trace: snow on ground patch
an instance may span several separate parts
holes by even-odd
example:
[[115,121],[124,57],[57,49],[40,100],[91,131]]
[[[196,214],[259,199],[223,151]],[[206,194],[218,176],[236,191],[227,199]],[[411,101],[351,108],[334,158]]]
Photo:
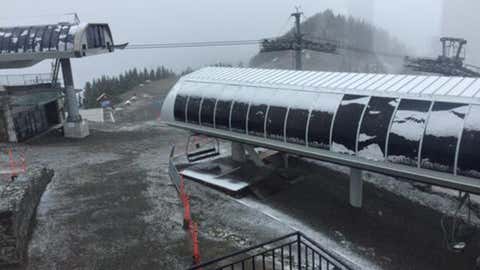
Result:
[[[246,206],[257,210],[291,228],[295,231],[301,231],[310,237],[331,252],[338,255],[346,261],[359,267],[359,269],[369,269],[373,270],[382,268],[372,262],[360,257],[356,254],[346,248],[339,245],[336,242],[317,230],[313,229],[304,223],[302,221],[292,217],[280,210],[272,208],[262,203],[249,198],[245,198],[236,201]],[[341,242],[347,247],[351,244],[345,240]]]

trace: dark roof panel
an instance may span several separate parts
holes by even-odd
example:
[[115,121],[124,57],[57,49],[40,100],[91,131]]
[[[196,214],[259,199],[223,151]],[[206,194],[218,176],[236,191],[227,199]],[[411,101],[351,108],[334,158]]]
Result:
[[108,24],[80,24],[60,23],[58,24],[14,27],[0,27],[0,68],[4,68],[27,67],[46,59],[81,57],[92,55],[112,52],[114,48],[113,38]]

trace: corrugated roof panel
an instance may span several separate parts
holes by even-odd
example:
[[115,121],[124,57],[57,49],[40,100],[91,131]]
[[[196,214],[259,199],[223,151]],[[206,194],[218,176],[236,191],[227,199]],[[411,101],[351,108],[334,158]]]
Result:
[[390,80],[377,88],[376,90],[379,91],[385,91],[390,88],[394,85],[407,77],[407,75],[398,75],[400,76],[395,76]]
[[386,76],[384,75],[386,74],[378,74],[376,75],[367,81],[366,81],[358,86],[357,89],[361,90],[365,90],[369,88],[368,87],[377,82]]
[[408,93],[417,94],[421,92],[425,89],[431,85],[441,77],[434,76],[430,76],[410,90]]
[[376,75],[374,74],[367,74],[366,76],[362,78],[357,81],[346,87],[348,89],[356,89],[357,87],[358,86],[374,77]]
[[245,73],[240,70],[235,70],[237,71],[231,74],[224,79],[228,80],[235,81],[240,81],[245,80],[246,77],[250,74],[255,74],[256,72],[256,70],[252,69],[248,70]]
[[332,72],[327,72],[322,76],[320,76],[316,78],[314,78],[309,82],[305,85],[310,86],[312,86],[322,82],[323,81],[327,80],[332,77],[336,75],[336,73]]
[[262,76],[262,75],[267,72],[264,70],[258,70],[257,72],[248,76],[246,76],[246,78],[241,81],[256,82],[258,77]]
[[293,77],[288,79],[285,83],[289,85],[293,85],[296,83],[293,83],[299,80],[299,79],[304,78],[309,75],[308,74],[307,72],[303,72],[301,73],[295,73],[297,74]]
[[351,80],[354,76],[358,75],[354,73],[347,73],[349,74],[340,80],[330,85],[330,87],[335,88],[336,88],[349,80]]
[[387,89],[385,89],[385,91],[392,92],[398,92],[401,88],[405,86],[411,82],[416,79],[417,76],[415,75],[407,75],[401,80],[391,86]]
[[300,73],[292,72],[283,77],[278,79],[275,83],[282,84],[288,84],[288,83],[292,78],[296,78],[299,74]]
[[476,93],[478,93],[480,90],[480,79],[476,79],[474,83],[467,88],[462,94],[463,97],[474,97]]
[[461,83],[464,78],[454,77],[456,78],[451,78],[448,82],[443,85],[432,94],[439,95],[446,95],[446,94],[460,83]]
[[429,95],[433,93],[439,89],[441,87],[448,82],[450,78],[448,77],[441,77],[432,84],[426,88],[421,92],[421,94],[425,94]]
[[353,73],[354,76],[353,76],[347,80],[346,80],[342,83],[337,86],[338,88],[339,89],[343,89],[354,83],[363,78],[366,76],[367,76],[367,74],[361,73]]
[[325,73],[323,72],[307,72],[303,75],[305,76],[300,77],[290,83],[295,84],[301,86],[303,86],[303,82],[308,80],[315,76],[316,76],[320,73]]
[[396,75],[389,74],[387,75],[386,75],[381,79],[373,84],[367,87],[366,90],[376,90],[383,85],[387,83],[395,77]]
[[344,76],[346,74],[336,73],[337,72],[333,73],[333,76],[331,76],[312,85],[314,87],[320,87],[325,88],[330,82],[334,82]]
[[271,76],[277,72],[279,71],[273,70],[262,70],[265,71],[258,74],[260,75],[256,76],[258,77],[252,78],[252,83],[254,79],[255,82],[263,81],[262,80]]
[[329,80],[328,82],[324,82],[322,85],[322,87],[328,88],[332,87],[333,84],[343,81],[344,78],[349,77],[347,76],[351,74],[345,73],[343,73],[333,79]]
[[278,70],[277,73],[270,76],[266,77],[265,78],[258,81],[260,83],[268,83],[269,81],[273,81],[285,75],[286,74],[288,74],[288,71],[286,70]]
[[425,76],[417,76],[416,78],[412,80],[408,83],[396,91],[402,93],[407,93],[417,86],[419,85],[429,77]]
[[476,79],[472,78],[464,78],[464,80],[455,87],[448,92],[447,95],[454,96],[461,96],[462,93],[468,89],[468,87],[474,83]]

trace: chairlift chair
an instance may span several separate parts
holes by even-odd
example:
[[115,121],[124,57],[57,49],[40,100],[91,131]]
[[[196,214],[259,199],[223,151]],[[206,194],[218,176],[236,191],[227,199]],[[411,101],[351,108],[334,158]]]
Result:
[[[186,148],[186,157],[189,162],[194,162],[218,156],[220,155],[220,144],[218,139],[204,136],[196,134],[193,134],[188,137]],[[206,141],[199,141],[195,138],[206,138]]]

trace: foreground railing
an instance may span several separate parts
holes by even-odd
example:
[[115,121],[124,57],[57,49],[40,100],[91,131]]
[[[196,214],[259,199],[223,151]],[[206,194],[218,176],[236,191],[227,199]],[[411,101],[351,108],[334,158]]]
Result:
[[312,240],[300,232],[296,232],[291,234],[227,255],[195,266],[188,270],[194,270],[201,269],[206,270],[210,269],[227,270],[235,270],[239,269],[246,270],[309,270],[348,270],[353,269],[332,253],[328,251]]

